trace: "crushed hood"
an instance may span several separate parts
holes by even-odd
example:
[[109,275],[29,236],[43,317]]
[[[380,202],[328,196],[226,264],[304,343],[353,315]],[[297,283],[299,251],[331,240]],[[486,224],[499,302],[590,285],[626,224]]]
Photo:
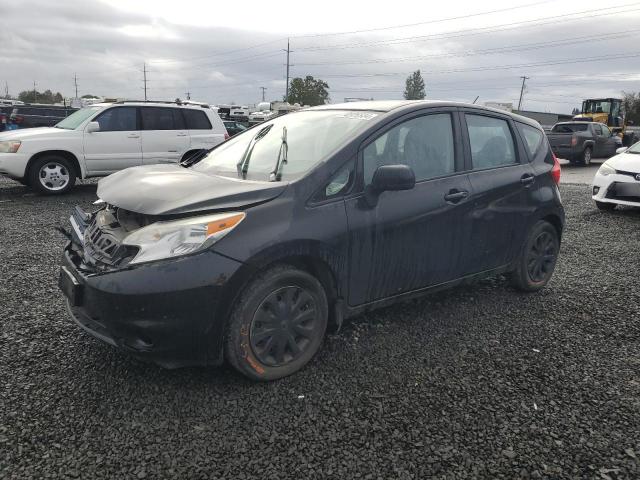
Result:
[[270,200],[280,195],[286,189],[288,182],[263,182],[243,180],[206,174],[176,165],[150,165],[130,168],[115,173],[99,181],[97,191],[98,197],[108,203],[127,210],[148,215],[167,215],[214,210],[240,208]]

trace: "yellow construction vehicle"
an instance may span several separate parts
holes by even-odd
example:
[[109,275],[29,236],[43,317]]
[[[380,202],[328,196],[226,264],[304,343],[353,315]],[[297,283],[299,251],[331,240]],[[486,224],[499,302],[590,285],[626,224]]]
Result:
[[636,142],[636,136],[634,132],[628,131],[627,126],[634,123],[626,120],[624,113],[622,99],[614,98],[603,98],[601,99],[587,99],[582,102],[582,106],[581,113],[572,118],[576,121],[586,121],[602,123],[608,126],[613,132],[621,137],[624,146],[628,146]]

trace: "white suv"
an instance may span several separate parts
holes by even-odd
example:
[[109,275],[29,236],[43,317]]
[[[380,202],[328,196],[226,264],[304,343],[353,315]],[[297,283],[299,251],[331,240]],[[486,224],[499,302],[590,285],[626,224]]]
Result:
[[132,166],[163,163],[176,163],[200,151],[214,147],[228,138],[224,125],[217,113],[206,105],[196,105],[156,102],[119,102],[98,104],[77,111],[53,127],[17,130],[0,134],[0,174],[6,175],[47,194],[61,194],[72,188],[76,179],[107,175]]

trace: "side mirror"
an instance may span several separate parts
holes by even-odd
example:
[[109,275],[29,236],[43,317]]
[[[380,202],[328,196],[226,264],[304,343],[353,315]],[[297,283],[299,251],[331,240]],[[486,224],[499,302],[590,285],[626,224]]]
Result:
[[366,187],[365,196],[368,204],[373,207],[377,204],[378,196],[385,191],[392,191],[409,190],[415,188],[415,175],[413,171],[409,166],[401,164],[395,165],[385,165],[378,167],[374,173],[371,184]]
[[617,149],[616,150],[616,154],[620,154],[625,152],[628,148],[629,147],[622,147]]
[[88,124],[85,131],[88,133],[92,133],[100,131],[100,126],[98,122],[93,121]]

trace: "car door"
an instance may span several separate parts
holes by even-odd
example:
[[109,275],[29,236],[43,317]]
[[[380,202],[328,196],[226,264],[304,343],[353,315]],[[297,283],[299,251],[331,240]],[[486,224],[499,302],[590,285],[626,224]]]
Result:
[[593,124],[591,125],[594,137],[594,146],[593,157],[601,157],[605,155],[607,146],[606,145],[606,141],[603,135],[603,131],[600,124]]
[[179,162],[190,147],[190,139],[186,129],[184,119],[179,108],[148,106],[140,107],[141,117],[142,150],[143,164],[175,163]]
[[601,125],[602,132],[603,146],[603,152],[602,157],[608,158],[614,155],[617,148],[616,138],[608,127],[604,125]]
[[137,109],[133,106],[118,106],[107,109],[92,120],[100,124],[100,130],[96,132],[86,132],[86,126],[83,135],[83,144],[85,160],[88,173],[92,175],[101,175],[142,164],[141,136],[138,128]]
[[[396,120],[367,139],[360,148],[359,163],[361,190],[345,200],[349,230],[349,304],[356,306],[456,279],[461,273],[460,255],[467,247],[471,189],[467,175],[460,172],[463,160],[456,109],[422,111]],[[382,192],[373,206],[364,194],[370,186],[376,167],[390,164],[406,164],[414,170],[416,183],[412,190]]]
[[462,120],[466,163],[473,192],[470,240],[472,246],[464,253],[465,263],[465,274],[472,274],[494,269],[508,264],[519,251],[531,211],[530,189],[535,181],[535,175],[521,144],[518,143],[514,124],[508,116],[482,110],[464,109]]
[[192,148],[202,148],[206,149],[211,148],[221,143],[225,140],[225,136],[226,130],[221,120],[215,116],[211,116],[214,121],[213,125],[209,118],[203,109],[193,108],[185,108],[182,110],[186,123],[186,127],[190,135]]

